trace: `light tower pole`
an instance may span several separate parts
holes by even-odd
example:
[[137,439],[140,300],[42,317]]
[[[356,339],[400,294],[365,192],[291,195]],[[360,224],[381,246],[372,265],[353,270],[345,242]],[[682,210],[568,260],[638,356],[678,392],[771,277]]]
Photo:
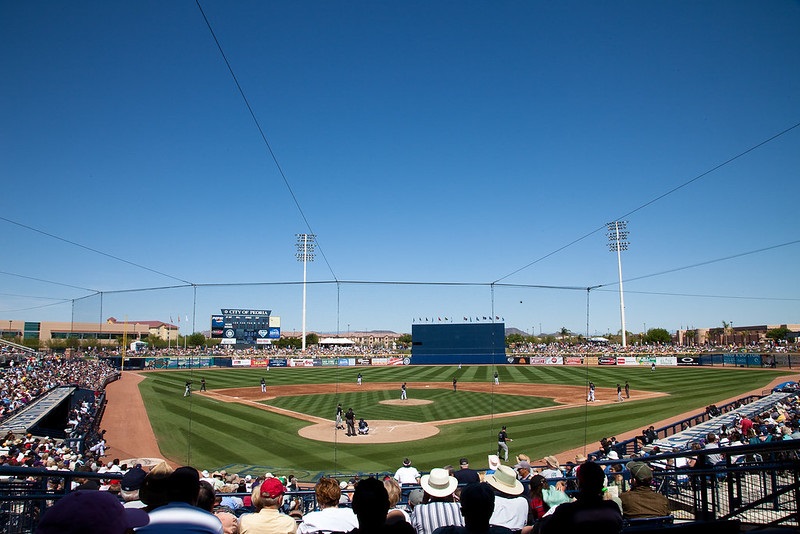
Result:
[[620,310],[622,333],[622,346],[627,347],[626,335],[625,313],[623,283],[621,260],[621,250],[627,250],[629,244],[627,240],[628,236],[627,225],[627,221],[614,221],[607,224],[607,236],[609,240],[608,246],[612,252],[616,251],[618,262],[619,284]]
[[306,351],[306,286],[307,264],[309,261],[313,261],[314,257],[315,238],[315,234],[297,234],[297,240],[296,245],[297,249],[296,258],[303,263],[303,288],[302,311],[302,351]]

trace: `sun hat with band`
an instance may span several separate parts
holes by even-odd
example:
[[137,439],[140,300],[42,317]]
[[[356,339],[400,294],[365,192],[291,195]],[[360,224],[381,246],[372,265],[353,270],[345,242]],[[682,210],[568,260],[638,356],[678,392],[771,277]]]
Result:
[[543,458],[548,467],[550,467],[554,469],[560,469],[560,465],[558,459],[554,456],[547,456]]
[[485,476],[485,481],[494,488],[508,495],[520,495],[523,491],[523,484],[516,478],[516,474],[512,468],[501,465],[494,473]]
[[446,497],[454,493],[458,485],[458,482],[455,477],[449,475],[447,470],[440,468],[435,468],[427,475],[423,475],[420,480],[420,484],[425,492],[434,497]]

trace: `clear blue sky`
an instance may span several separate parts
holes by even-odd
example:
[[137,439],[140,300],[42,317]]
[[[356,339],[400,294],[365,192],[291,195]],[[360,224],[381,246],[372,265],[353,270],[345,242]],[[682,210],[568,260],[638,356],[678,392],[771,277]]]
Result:
[[[619,217],[628,221],[631,245],[622,258],[628,330],[800,322],[799,231],[800,126],[712,172],[702,174],[800,122],[800,3],[792,1],[624,2],[202,2],[203,9],[282,170],[274,162],[195,2],[185,1],[1,2],[0,167],[0,319],[97,321],[106,317],[165,320],[189,317],[201,331],[220,307],[265,308],[282,317],[283,330],[301,329],[302,265],[295,258],[295,233],[315,232],[320,246],[308,270],[308,329],[325,332],[371,329],[411,332],[412,321],[495,317],[526,331],[587,330],[587,290],[532,288],[604,286],[589,293],[589,333],[617,332],[620,328],[617,262],[600,227]],[[119,290],[185,285],[198,284],[196,300],[191,287],[124,293]],[[687,269],[683,268],[762,249],[768,250]],[[350,282],[420,282],[415,285]]]

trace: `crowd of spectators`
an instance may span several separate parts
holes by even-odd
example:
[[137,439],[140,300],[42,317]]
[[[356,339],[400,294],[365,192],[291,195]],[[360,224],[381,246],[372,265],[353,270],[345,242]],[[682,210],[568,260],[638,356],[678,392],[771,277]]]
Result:
[[27,355],[9,361],[7,367],[0,368],[0,422],[59,385],[71,385],[100,392],[108,380],[118,372],[105,362],[97,359],[68,358],[58,355]]

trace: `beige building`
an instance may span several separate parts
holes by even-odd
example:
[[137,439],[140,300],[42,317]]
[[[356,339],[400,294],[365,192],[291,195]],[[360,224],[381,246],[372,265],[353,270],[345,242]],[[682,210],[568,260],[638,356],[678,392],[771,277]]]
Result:
[[731,326],[727,328],[719,327],[678,330],[676,336],[676,344],[685,346],[696,345],[737,345],[742,346],[767,343],[766,333],[771,330],[784,327],[793,332],[800,332],[800,324],[774,324],[771,325]]
[[138,321],[118,322],[116,318],[111,317],[104,323],[69,322],[48,322],[16,321],[12,320],[0,321],[0,336],[8,338],[29,339],[38,339],[43,345],[52,340],[78,339],[83,340],[97,340],[104,345],[115,345],[124,338],[128,340],[143,339],[153,335],[166,341],[178,339],[179,327],[162,321]]

